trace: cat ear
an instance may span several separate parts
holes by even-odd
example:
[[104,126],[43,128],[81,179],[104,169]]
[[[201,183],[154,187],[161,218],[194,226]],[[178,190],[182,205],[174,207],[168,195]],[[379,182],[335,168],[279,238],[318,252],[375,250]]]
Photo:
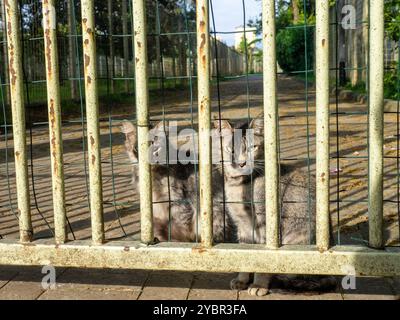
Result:
[[217,119],[213,121],[214,128],[217,129],[222,129],[220,130],[227,129],[232,130],[232,127],[228,120],[221,120]]
[[121,132],[124,133],[126,138],[125,143],[125,148],[131,161],[133,162],[137,161],[137,151],[136,147],[137,141],[136,126],[131,122],[127,120],[124,120],[121,125]]
[[264,123],[263,119],[259,118],[256,118],[252,120],[249,127],[254,130],[254,134],[257,135],[261,136],[264,135]]
[[168,121],[161,121],[159,122],[154,126],[153,130],[160,132],[158,131],[160,131],[168,133],[169,131],[169,126],[167,122]]
[[127,135],[132,134],[134,134],[136,130],[135,126],[131,121],[125,120],[124,120],[121,125],[121,132]]

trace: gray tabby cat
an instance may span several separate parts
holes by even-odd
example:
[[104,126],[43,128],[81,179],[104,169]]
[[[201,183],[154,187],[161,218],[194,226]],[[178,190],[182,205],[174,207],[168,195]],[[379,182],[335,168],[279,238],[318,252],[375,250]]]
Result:
[[[242,134],[238,136],[240,143],[236,141],[232,144],[232,133],[234,129],[228,121],[216,121],[215,125],[222,131],[222,147],[224,159],[224,168],[226,199],[229,213],[237,229],[237,235],[239,243],[265,243],[266,222],[265,215],[265,194],[264,165],[262,161],[264,157],[264,131],[262,119],[255,119],[247,126],[237,126],[237,129],[251,129],[255,135]],[[315,243],[315,180],[312,176],[309,183],[310,188],[308,192],[308,179],[307,174],[298,169],[281,164],[280,171],[280,201],[281,205],[280,228],[281,243],[294,245]],[[231,281],[231,288],[237,290],[248,289],[249,294],[259,296],[268,294],[271,278],[270,274],[255,274],[253,283],[249,284],[250,280],[250,273],[239,273],[239,275]],[[315,277],[306,277],[287,276],[279,278],[285,282],[284,286],[294,288],[312,290],[324,290],[334,285],[334,279],[330,277],[315,280]],[[235,154],[235,161],[225,161],[231,157],[233,149]],[[309,208],[306,200],[310,197]]]
[[[172,150],[168,150],[166,142],[166,135],[168,135],[169,130],[168,126],[164,126],[163,122],[159,122],[154,128],[150,130],[151,141],[150,146],[150,156],[154,159],[160,159],[162,160],[152,164],[151,168],[152,172],[152,182],[154,235],[160,241],[167,241],[170,236],[171,241],[188,242],[195,242],[197,234],[200,242],[201,226],[196,226],[200,219],[197,219],[197,201],[195,168],[193,163],[183,164],[179,162],[175,164],[167,164],[166,154],[167,150],[173,154],[178,152],[174,146],[168,145]],[[232,242],[234,233],[231,221],[228,215],[224,215],[221,203],[223,199],[222,184],[223,186],[223,179],[218,170],[214,170],[213,175],[213,187],[212,185],[214,203],[213,214],[214,242]],[[136,126],[128,121],[124,121],[121,130],[126,136],[125,147],[130,160],[132,164],[137,164],[138,160],[137,143],[137,133]],[[133,183],[137,189],[139,188],[138,173],[138,169],[137,165],[133,165]]]

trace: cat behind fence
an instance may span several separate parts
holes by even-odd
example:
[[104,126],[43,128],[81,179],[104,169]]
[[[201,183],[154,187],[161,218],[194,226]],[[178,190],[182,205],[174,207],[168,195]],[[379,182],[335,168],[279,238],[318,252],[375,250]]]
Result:
[[[238,122],[233,125],[227,120],[218,120],[214,122],[213,141],[212,187],[213,201],[213,234],[215,242],[265,243],[265,231],[266,221],[265,217],[264,140],[263,120],[258,118],[250,122]],[[163,122],[159,122],[150,132],[150,157],[157,160],[151,164],[152,180],[154,234],[158,241],[169,241],[192,242],[201,240],[201,224],[198,215],[198,200],[196,166],[195,162],[183,163],[179,161],[170,164],[166,155],[178,154],[178,147],[166,141],[170,128]],[[280,240],[282,244],[310,244],[315,242],[315,178],[302,170],[289,165],[280,165]],[[300,276],[276,276],[275,280],[286,289],[324,291],[335,287],[336,281],[332,277]],[[250,295],[266,295],[269,291],[272,275],[255,273],[253,279],[250,273],[240,273],[231,282],[231,288],[237,290],[247,289]],[[123,121],[122,130],[126,137],[125,146],[131,163],[138,164],[136,125],[128,121]],[[138,178],[138,166],[133,164],[133,184],[140,189]]]

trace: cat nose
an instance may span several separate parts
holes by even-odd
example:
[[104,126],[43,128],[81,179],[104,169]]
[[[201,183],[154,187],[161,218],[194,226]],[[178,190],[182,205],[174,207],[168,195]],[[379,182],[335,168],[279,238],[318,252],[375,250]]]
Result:
[[246,164],[246,162],[240,162],[242,163],[238,163],[239,167],[243,168]]

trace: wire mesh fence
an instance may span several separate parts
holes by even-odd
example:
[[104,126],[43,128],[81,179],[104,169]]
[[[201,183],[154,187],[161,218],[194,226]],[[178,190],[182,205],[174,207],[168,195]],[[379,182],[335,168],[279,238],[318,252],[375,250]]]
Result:
[[[338,0],[330,8],[330,84],[330,168],[329,205],[333,240],[335,244],[357,244],[368,245],[368,165],[369,149],[368,87],[369,1],[353,1],[357,12],[355,29],[343,29],[343,7],[351,2]],[[124,137],[119,130],[123,119],[129,119],[136,122],[132,4],[130,0],[115,1],[95,1],[98,83],[100,106],[100,136],[104,215],[106,239],[135,239],[139,236],[140,222],[138,190],[131,186],[132,168],[124,149]],[[147,41],[151,123],[176,121],[179,130],[186,128],[198,130],[197,77],[198,77],[195,4],[191,1],[155,1],[146,1],[147,13]],[[284,50],[284,38],[297,37],[303,40],[296,56],[279,61],[278,91],[279,162],[281,166],[289,166],[303,171],[306,177],[307,196],[304,200],[310,227],[315,205],[316,112],[315,49],[315,2],[302,1],[302,15],[295,24],[277,24],[277,50]],[[60,1],[56,8],[64,155],[66,202],[69,239],[90,239],[90,191],[86,130],[84,68],[80,1]],[[21,19],[24,87],[28,142],[30,191],[35,239],[54,237],[53,204],[51,194],[50,147],[46,100],[46,73],[41,1],[20,1],[19,7]],[[218,37],[229,33],[236,34],[236,30],[217,30],[218,17],[214,13],[215,1],[210,0],[211,83],[212,87],[211,106],[212,118],[250,125],[253,119],[262,118],[263,88],[260,60],[255,57],[253,47],[246,35],[249,31],[245,0],[236,0],[242,6],[242,29],[244,50],[240,51],[223,43]],[[386,107],[384,117],[384,237],[386,246],[398,246],[400,237],[400,172],[400,72],[398,43],[391,41],[390,49],[398,56],[390,53],[386,67],[387,75],[392,74],[396,95],[391,97],[393,108]],[[0,164],[1,168],[0,233],[5,239],[18,236],[18,219],[11,114],[9,95],[9,77],[6,67],[1,69],[2,133]],[[7,66],[4,12],[1,19],[3,37],[0,52],[2,66]],[[195,177],[194,186],[196,216],[200,215],[198,203],[198,165],[194,164]],[[166,197],[168,211],[174,203],[183,203],[187,198],[172,199],[169,191]],[[224,212],[232,201],[227,200],[225,196],[214,203]],[[249,207],[255,217],[254,189],[250,191]],[[295,60],[297,68],[289,68],[285,65],[290,59]],[[353,100],[349,100],[344,90],[351,87]],[[166,237],[172,241],[172,220]],[[287,203],[298,202],[298,199],[285,199]],[[358,89],[361,101],[354,101]],[[315,243],[310,231],[309,243]],[[199,229],[194,240],[199,241]],[[167,165],[173,175],[174,168]],[[248,176],[253,181],[254,172]],[[277,11],[285,9],[277,5]],[[253,218],[253,242],[255,227]]]

